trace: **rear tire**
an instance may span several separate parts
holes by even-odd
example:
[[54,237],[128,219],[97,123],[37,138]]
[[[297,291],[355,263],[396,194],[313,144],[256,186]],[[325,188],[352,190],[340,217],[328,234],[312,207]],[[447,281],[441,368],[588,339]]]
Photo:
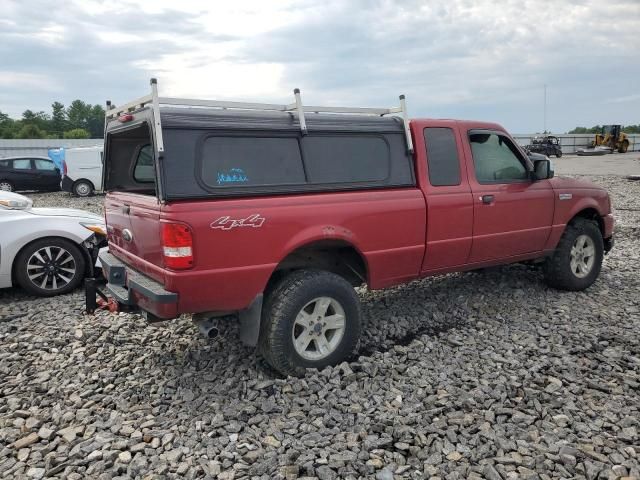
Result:
[[342,362],[356,351],[361,332],[361,318],[360,303],[354,288],[343,278],[330,272],[314,270],[298,270],[282,279],[270,293],[263,309],[263,316],[259,344],[259,351],[268,363],[276,370],[285,375],[303,375],[307,368],[315,368],[319,369]]
[[13,192],[14,190],[14,185],[10,182],[7,180],[0,180],[0,191],[6,191]]
[[76,196],[81,197],[87,197],[93,194],[94,190],[94,186],[90,181],[86,180],[79,180],[74,183],[73,188],[73,192]]
[[68,293],[79,286],[85,275],[85,258],[79,247],[71,241],[60,238],[43,238],[33,242],[23,249],[16,258],[14,264],[14,271],[17,282],[22,288],[33,295],[47,297]]
[[556,152],[556,156],[557,158],[561,158],[563,154],[561,150]]
[[546,260],[543,270],[546,283],[551,287],[563,290],[576,291],[584,290],[594,283],[600,272],[604,254],[604,244],[601,232],[596,222],[582,218],[577,218],[567,225],[566,229],[553,255]]

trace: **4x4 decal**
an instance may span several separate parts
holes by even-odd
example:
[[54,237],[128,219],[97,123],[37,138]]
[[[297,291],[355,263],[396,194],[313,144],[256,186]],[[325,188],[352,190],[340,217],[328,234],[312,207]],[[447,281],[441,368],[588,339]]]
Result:
[[217,219],[210,224],[211,228],[216,229],[229,230],[238,227],[252,227],[257,228],[262,226],[266,219],[258,214],[252,214],[247,217],[242,219],[232,219],[228,216],[223,216]]

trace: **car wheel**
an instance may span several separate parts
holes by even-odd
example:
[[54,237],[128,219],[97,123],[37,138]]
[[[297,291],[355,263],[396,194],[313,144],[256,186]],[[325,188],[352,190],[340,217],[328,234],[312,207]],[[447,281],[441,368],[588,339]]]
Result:
[[16,258],[14,266],[16,279],[20,286],[31,294],[39,296],[52,296],[70,292],[79,286],[85,276],[85,259],[79,247],[72,242],[65,239],[55,238],[43,238],[33,242],[23,249]]
[[0,191],[7,191],[11,192],[14,191],[14,187],[12,183],[6,180],[0,180]]
[[74,183],[73,187],[73,191],[76,196],[83,197],[87,197],[92,194],[94,189],[92,183],[87,180],[79,180]]
[[308,367],[319,369],[342,362],[355,351],[360,337],[361,325],[360,303],[354,288],[343,278],[330,272],[311,270],[299,270],[285,277],[269,294],[263,310],[263,316],[259,348],[262,355],[273,368],[285,375],[302,375]]
[[604,254],[604,244],[601,232],[595,221],[579,218],[568,225],[553,255],[547,259],[544,265],[544,274],[546,283],[555,288],[564,290],[577,291],[585,289],[594,283],[600,272]]
[[559,158],[561,158],[563,154],[561,150],[558,150],[556,153],[556,157]]

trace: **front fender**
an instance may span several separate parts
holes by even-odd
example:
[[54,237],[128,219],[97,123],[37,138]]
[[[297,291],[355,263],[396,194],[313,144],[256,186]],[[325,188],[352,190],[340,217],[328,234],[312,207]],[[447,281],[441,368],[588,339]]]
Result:
[[[545,250],[551,250],[555,249],[563,234],[568,223],[575,217],[582,212],[589,210],[595,212],[601,217],[607,215],[608,209],[607,193],[600,190],[591,190],[586,189],[570,192],[556,191],[556,205],[551,233],[545,246]],[[571,195],[571,198],[567,198],[566,195]]]

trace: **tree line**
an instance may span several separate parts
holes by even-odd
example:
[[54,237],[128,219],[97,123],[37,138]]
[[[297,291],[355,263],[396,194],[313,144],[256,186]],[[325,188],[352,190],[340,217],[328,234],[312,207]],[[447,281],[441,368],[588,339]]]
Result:
[[105,110],[100,104],[92,105],[79,100],[74,100],[68,107],[57,101],[52,104],[50,113],[39,111],[25,110],[20,119],[14,119],[0,111],[0,138],[7,139],[42,139],[46,138],[61,139],[72,139],[103,138]]
[[[584,127],[577,127],[566,133],[571,134],[590,134],[601,133],[603,126],[597,125],[590,128]],[[636,125],[631,125],[623,126],[622,131],[626,133],[633,134],[640,134],[640,124]]]

